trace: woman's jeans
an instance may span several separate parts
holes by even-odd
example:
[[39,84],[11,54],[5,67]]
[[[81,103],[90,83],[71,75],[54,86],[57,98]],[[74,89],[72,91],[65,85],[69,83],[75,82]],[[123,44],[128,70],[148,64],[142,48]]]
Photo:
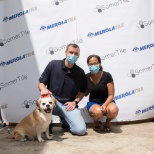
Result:
[[56,105],[53,110],[52,114],[55,115],[56,115],[63,118],[66,122],[64,123],[67,123],[69,125],[71,133],[75,135],[85,135],[86,131],[86,125],[84,120],[81,114],[81,111],[77,108],[73,109],[75,110],[70,111],[66,111],[64,104],[63,104],[58,101],[57,101]]

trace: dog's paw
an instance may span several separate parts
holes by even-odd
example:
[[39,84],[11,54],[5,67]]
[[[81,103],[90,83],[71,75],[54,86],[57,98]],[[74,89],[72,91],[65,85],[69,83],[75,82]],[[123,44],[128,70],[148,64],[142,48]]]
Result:
[[24,138],[23,139],[19,140],[23,142],[27,140]]
[[44,142],[45,141],[41,138],[37,140],[40,142]]
[[53,135],[51,133],[49,137],[48,135],[47,138],[48,140],[52,140],[53,139]]

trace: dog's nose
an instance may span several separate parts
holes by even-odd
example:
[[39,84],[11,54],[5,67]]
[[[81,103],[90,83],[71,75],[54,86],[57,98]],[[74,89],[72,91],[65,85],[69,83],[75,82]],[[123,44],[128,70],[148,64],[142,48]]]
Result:
[[51,106],[49,104],[45,106],[49,108]]

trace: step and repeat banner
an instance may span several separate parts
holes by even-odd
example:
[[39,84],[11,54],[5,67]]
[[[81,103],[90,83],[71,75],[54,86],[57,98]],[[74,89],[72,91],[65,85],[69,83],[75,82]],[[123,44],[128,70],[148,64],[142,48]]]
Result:
[[[85,70],[85,74],[89,72],[86,62],[87,58],[90,54],[98,54],[101,58],[104,71],[110,72],[113,76],[115,87],[115,96],[114,98],[119,109],[119,115],[112,121],[116,122],[142,120],[154,117],[154,0],[65,0],[0,0],[0,106],[2,117],[5,122],[18,122],[24,117],[34,110],[36,106],[36,100],[40,97],[40,93],[38,89],[38,80],[49,61],[56,59],[61,59],[65,58],[65,53],[66,45],[70,43],[75,43],[79,45],[81,50],[80,58],[76,63]],[[82,101],[78,104],[86,123],[93,122],[87,111],[86,106],[89,97],[84,97]],[[59,123],[59,117],[54,116],[54,122]],[[105,116],[102,120],[104,122]]]

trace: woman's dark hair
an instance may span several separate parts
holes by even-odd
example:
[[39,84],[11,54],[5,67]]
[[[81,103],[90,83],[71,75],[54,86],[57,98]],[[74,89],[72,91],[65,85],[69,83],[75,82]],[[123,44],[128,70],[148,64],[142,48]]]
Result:
[[88,56],[87,60],[87,64],[89,64],[89,60],[94,57],[98,59],[98,61],[100,64],[100,72],[101,70],[102,72],[103,68],[101,65],[101,60],[100,56],[96,55],[93,54],[93,55]]

